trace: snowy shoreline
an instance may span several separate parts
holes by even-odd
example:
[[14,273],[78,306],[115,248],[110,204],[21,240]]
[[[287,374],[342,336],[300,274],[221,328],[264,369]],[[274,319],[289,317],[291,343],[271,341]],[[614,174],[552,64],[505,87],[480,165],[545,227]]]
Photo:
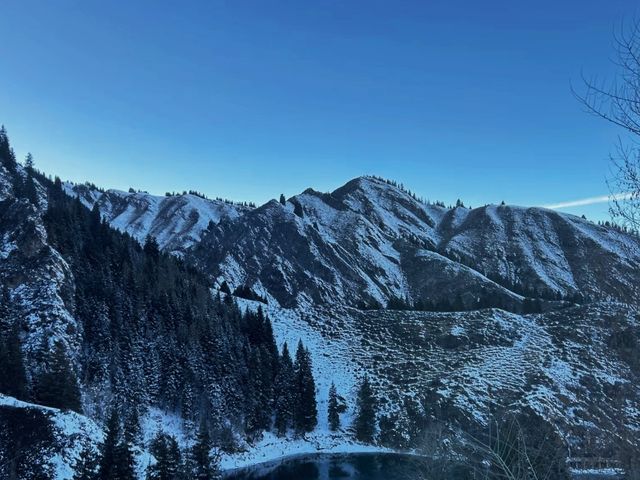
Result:
[[264,433],[261,440],[252,445],[250,449],[244,452],[222,455],[219,466],[222,471],[226,474],[247,468],[277,464],[290,459],[310,456],[329,454],[350,454],[355,453],[359,454],[372,453],[405,454],[409,452],[401,452],[386,448],[353,442],[339,435],[330,435],[321,433],[309,435],[305,438],[295,439],[278,437],[270,433]]

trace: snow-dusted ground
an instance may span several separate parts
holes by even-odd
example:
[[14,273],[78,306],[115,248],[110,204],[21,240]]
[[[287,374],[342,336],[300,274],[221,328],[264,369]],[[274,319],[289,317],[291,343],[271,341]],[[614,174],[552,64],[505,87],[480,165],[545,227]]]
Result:
[[67,195],[79,198],[84,205],[90,208],[97,204],[103,217],[109,222],[112,227],[130,234],[140,242],[144,242],[148,235],[152,235],[162,248],[180,256],[186,249],[199,241],[203,232],[211,222],[217,223],[224,218],[235,218],[250,208],[248,207],[219,200],[213,200],[190,194],[182,194],[167,196],[159,196],[141,192],[128,192],[112,189],[102,192],[87,185],[67,183],[62,184]]
[[[545,379],[522,396],[535,408],[555,416],[564,405],[558,398],[568,398],[575,405],[586,408],[574,395],[576,379],[586,372],[576,370],[578,355],[590,355],[601,349],[598,325],[584,321],[573,323],[574,339],[564,341],[568,352],[562,356],[550,340],[548,328],[564,328],[552,321],[540,322],[535,315],[525,317],[501,311],[433,315],[408,312],[358,312],[350,309],[318,310],[310,307],[305,310],[280,309],[274,301],[269,305],[239,299],[240,307],[254,309],[261,305],[272,321],[279,348],[286,340],[293,354],[299,339],[311,350],[318,403],[318,428],[303,438],[281,438],[266,432],[254,444],[245,444],[239,453],[221,455],[222,470],[235,470],[261,464],[272,464],[291,457],[324,454],[391,452],[390,450],[354,442],[349,432],[354,412],[354,393],[362,373],[362,362],[371,362],[380,347],[389,352],[385,361],[397,371],[410,359],[418,370],[428,377],[441,370],[443,375],[442,395],[454,399],[459,409],[481,420],[485,411],[487,386],[508,390],[523,390],[526,369],[541,364]],[[69,480],[72,475],[72,468],[87,440],[95,446],[103,436],[101,428],[85,416],[21,402],[8,397],[0,397],[0,405],[38,408],[49,413],[59,437],[67,439],[64,447],[51,458],[58,480]],[[151,408],[141,420],[144,445],[148,445],[157,432],[163,431],[174,436],[183,449],[193,445],[193,433],[178,416]],[[456,356],[460,365],[450,365],[452,356],[431,344],[429,351],[414,349],[436,335],[449,334],[465,344],[471,334],[479,331],[487,336],[488,345],[477,344],[472,350],[458,349]],[[327,405],[328,390],[332,380],[348,402],[348,410],[341,416],[343,430],[337,433],[327,430]],[[605,382],[620,381],[615,364],[598,355],[589,364],[593,374]],[[155,460],[147,451],[137,447],[136,456],[140,478],[144,478],[146,470]],[[422,382],[417,376],[403,387],[403,393],[420,393]],[[385,386],[388,381],[373,364],[368,373]],[[591,353],[585,351],[578,343],[583,335],[590,338]],[[512,339],[513,343],[507,344],[491,339],[495,335]],[[420,365],[421,357],[429,361],[429,375]],[[577,422],[570,412],[564,422]],[[593,317],[584,308],[578,316]],[[371,326],[382,336],[372,335]],[[380,338],[388,339],[383,345]]]
[[610,468],[604,469],[571,469],[572,475],[578,478],[585,476],[591,478],[595,476],[602,477],[606,477],[623,478],[624,472],[622,469]]
[[272,321],[276,341],[280,350],[286,341],[291,355],[295,355],[296,346],[300,340],[311,352],[318,408],[318,426],[314,431],[303,438],[295,438],[292,434],[285,438],[280,438],[271,433],[264,433],[261,439],[252,445],[247,445],[245,452],[222,456],[221,469],[236,469],[293,456],[323,453],[346,453],[389,452],[392,450],[354,442],[348,430],[352,422],[355,411],[353,404],[348,402],[348,410],[341,415],[341,431],[336,433],[329,430],[327,416],[328,393],[332,382],[335,383],[338,393],[348,399],[355,398],[355,391],[362,374],[351,357],[353,352],[349,343],[345,338],[328,339],[303,319],[304,313],[298,310],[280,308],[273,298],[268,305],[246,300],[238,299],[241,308],[256,309],[261,306]]
[[[440,378],[439,393],[461,411],[483,421],[493,392],[518,393],[524,402],[543,415],[559,419],[564,427],[576,428],[614,414],[602,389],[627,383],[622,365],[610,357],[605,341],[610,330],[596,323],[603,314],[595,307],[571,318],[571,329],[536,316],[524,316],[489,310],[478,313],[436,314],[385,311],[360,313],[341,306],[316,308],[304,292],[299,295],[299,309],[283,309],[258,280],[251,287],[270,301],[264,309],[271,319],[279,348],[286,341],[293,356],[299,339],[311,350],[318,405],[318,428],[304,438],[279,438],[269,433],[240,453],[222,456],[222,469],[235,469],[300,455],[389,451],[353,442],[348,430],[353,421],[355,390],[366,369],[384,388],[378,391],[414,397],[427,387],[427,379]],[[570,216],[551,217],[524,209],[490,206],[474,214],[485,221],[473,223],[473,211],[418,205],[404,194],[394,192],[389,200],[389,186],[363,179],[361,189],[344,200],[350,210],[336,210],[311,193],[297,196],[306,209],[304,219],[294,216],[291,202],[285,207],[300,228],[320,232],[311,236],[310,250],[318,253],[323,243],[339,250],[353,234],[358,240],[358,256],[338,256],[350,260],[360,257],[366,261],[357,266],[359,276],[366,280],[369,294],[385,303],[379,285],[394,284],[403,297],[409,294],[393,244],[399,238],[411,235],[447,245],[450,252],[463,254],[493,250],[501,274],[512,273],[507,248],[515,246],[513,252],[540,282],[559,290],[574,288],[576,280],[559,235],[550,236],[554,222],[562,221],[563,233],[577,231],[583,243],[604,245],[606,251],[630,262],[637,257],[628,253],[636,240]],[[109,217],[113,226],[143,239],[152,232],[164,247],[175,241],[180,250],[196,243],[209,222],[242,214],[236,208],[192,196],[154,197],[145,194],[110,191],[104,194],[102,214]],[[101,428],[85,416],[30,404],[0,396],[0,405],[44,409],[66,445],[52,457],[57,479],[67,479],[86,438],[94,445],[104,436]],[[74,322],[57,293],[67,273],[59,260],[47,289],[17,290],[19,300],[28,306],[42,300],[44,290],[57,323],[43,317],[41,325],[73,345],[72,339],[62,336],[63,327]],[[174,435],[184,448],[194,440],[180,418],[152,408],[142,419],[145,446],[159,430]],[[329,432],[327,421],[328,392],[332,381],[350,404],[342,417],[342,433]],[[232,287],[244,281],[243,266],[231,255],[222,269]],[[6,234],[0,240],[0,259],[5,259],[17,246]],[[136,451],[141,478],[153,459],[145,450]],[[461,266],[479,277],[494,264],[480,262],[473,268]],[[596,383],[590,398],[581,394],[581,380]],[[458,347],[443,347],[437,343],[448,334],[459,341]],[[342,278],[329,262],[325,267],[336,272],[334,284],[341,287]],[[242,308],[256,308],[261,304],[240,299]],[[94,204],[98,196],[82,198],[85,203]],[[292,259],[278,258],[289,269]],[[637,413],[637,402],[626,409]],[[526,378],[529,372],[537,372],[537,378]],[[635,415],[635,424],[640,426],[640,415]],[[625,328],[631,320],[619,321]],[[283,282],[294,282],[285,274]],[[433,220],[432,227],[422,217]]]
[[73,467],[78,460],[84,447],[94,447],[103,440],[104,435],[102,429],[94,422],[86,416],[70,411],[64,411],[18,400],[12,397],[0,395],[0,407],[27,408],[37,409],[43,413],[50,419],[54,435],[59,441],[60,447],[55,450],[48,461],[53,467],[53,472],[56,480],[71,480],[74,472]]
[[362,444],[349,440],[345,434],[335,434],[325,431],[317,430],[303,438],[281,438],[271,433],[264,433],[261,439],[245,452],[222,456],[220,466],[222,470],[231,470],[243,468],[263,463],[269,463],[289,457],[320,454],[392,452],[392,450],[370,445]]
[[[358,382],[361,376],[358,367],[351,359],[352,351],[351,346],[346,339],[335,339],[329,340],[303,319],[304,315],[302,311],[280,308],[273,298],[268,306],[258,302],[238,299],[241,308],[252,309],[262,307],[267,315],[271,318],[277,343],[280,350],[286,341],[291,355],[295,355],[295,350],[299,340],[311,351],[318,406],[318,426],[313,432],[301,438],[291,434],[284,438],[278,437],[272,433],[264,433],[260,439],[252,444],[244,444],[242,452],[222,455],[220,466],[223,470],[239,469],[262,463],[269,463],[290,457],[323,453],[327,454],[393,452],[389,449],[355,442],[348,430],[353,420],[354,406],[351,402],[347,411],[341,415],[342,428],[340,432],[331,432],[328,427],[327,414],[328,391],[333,381],[339,393],[347,399],[354,398]],[[160,431],[173,435],[183,449],[192,446],[194,436],[185,428],[184,423],[179,417],[153,408],[142,419],[143,436],[146,445]],[[138,452],[137,460],[142,472],[155,460],[146,452]]]
[[[346,338],[340,338],[328,339],[303,319],[303,314],[300,310],[279,308],[274,299],[267,305],[256,302],[239,299],[239,303],[242,308],[256,309],[261,306],[272,322],[274,333],[278,347],[280,351],[286,341],[290,354],[294,357],[299,340],[310,350],[316,387],[316,397],[318,405],[318,432],[329,432],[328,428],[327,411],[328,394],[332,381],[336,386],[338,394],[346,398],[354,397],[358,382],[361,376],[356,365],[351,358],[351,346]],[[341,417],[342,426],[348,428],[351,424],[353,417],[354,410],[350,407]]]

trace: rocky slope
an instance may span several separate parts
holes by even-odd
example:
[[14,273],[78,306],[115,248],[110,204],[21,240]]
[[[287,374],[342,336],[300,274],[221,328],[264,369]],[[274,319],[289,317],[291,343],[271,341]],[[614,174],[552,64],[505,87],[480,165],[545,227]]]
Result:
[[155,237],[161,247],[167,251],[179,255],[199,241],[202,233],[211,222],[217,223],[224,218],[235,218],[249,211],[250,207],[221,200],[210,200],[194,194],[179,194],[167,196],[156,196],[141,192],[113,190],[102,191],[90,185],[65,183],[64,188],[69,195],[77,197],[89,208],[98,207],[101,213],[114,228],[128,233],[143,243],[149,235]]
[[[56,250],[50,247],[42,218],[47,208],[47,198],[44,190],[38,186],[39,207],[22,198],[18,198],[14,195],[11,177],[5,168],[0,165],[0,284],[3,289],[3,300],[9,308],[8,318],[2,318],[3,322],[19,322],[22,335],[23,352],[26,357],[29,377],[35,374],[42,363],[44,353],[50,350],[56,341],[61,341],[69,358],[75,358],[79,353],[82,331],[72,314],[74,281],[68,264]],[[25,176],[25,172],[20,170],[17,175]]]
[[[640,335],[640,310],[617,303],[594,303],[589,305],[536,315],[520,315],[493,309],[446,313],[391,311],[363,311],[347,308],[318,309],[301,315],[300,321],[321,334],[322,341],[318,342],[331,358],[335,368],[325,368],[324,376],[340,376],[340,365],[350,365],[356,378],[366,372],[374,378],[377,390],[381,393],[381,413],[396,420],[392,423],[397,429],[399,446],[411,446],[408,405],[424,404],[433,415],[461,425],[486,424],[497,411],[529,407],[556,426],[578,454],[588,441],[598,441],[602,445],[610,445],[618,434],[640,430],[640,364],[636,352]],[[349,391],[349,381],[341,386]]]
[[[484,428],[503,412],[533,411],[558,431],[575,457],[594,455],[615,459],[618,442],[622,439],[636,438],[640,425],[640,363],[636,354],[640,337],[640,310],[637,306],[608,302],[597,302],[541,314],[522,315],[495,309],[443,313],[388,310],[363,310],[338,306],[317,306],[291,310],[270,303],[266,311],[274,320],[274,331],[279,342],[296,343],[300,338],[312,350],[318,397],[319,426],[308,440],[317,448],[330,450],[337,439],[329,435],[326,415],[329,387],[334,382],[339,393],[350,399],[356,398],[359,379],[368,374],[379,397],[379,426],[384,445],[402,449],[417,448],[444,454],[459,441],[458,432]],[[264,444],[278,447],[279,452],[295,452],[301,447],[270,437],[242,455],[225,459],[225,464],[232,467],[258,462],[265,457]],[[349,401],[349,407],[341,419],[346,429],[353,420],[356,405]],[[258,303],[242,301],[245,308],[257,308]]]
[[72,478],[74,473],[73,467],[85,449],[94,449],[103,439],[102,429],[87,417],[76,413],[25,402],[0,394],[0,423],[4,427],[0,432],[0,474],[1,478]]
[[456,299],[467,308],[477,307],[478,299],[486,299],[489,305],[516,307],[524,296],[549,300],[566,299],[609,299],[628,301],[638,299],[640,244],[637,238],[610,228],[601,227],[577,217],[543,209],[491,205],[471,210],[463,207],[449,209],[420,202],[401,189],[379,179],[361,176],[331,193],[324,194],[309,190],[288,200],[285,205],[272,201],[239,217],[226,219],[211,227],[188,254],[193,262],[216,277],[224,278],[232,287],[245,284],[266,293],[286,307],[303,304],[384,305],[393,297],[405,298],[410,302],[437,302]]

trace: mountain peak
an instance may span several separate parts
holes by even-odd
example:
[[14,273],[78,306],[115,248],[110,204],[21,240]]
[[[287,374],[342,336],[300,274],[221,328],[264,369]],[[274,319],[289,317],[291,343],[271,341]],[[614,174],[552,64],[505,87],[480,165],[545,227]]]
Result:
[[311,189],[291,198],[284,207],[274,201],[269,204],[272,215],[243,215],[208,234],[192,253],[199,263],[208,262],[212,276],[227,276],[232,287],[247,285],[266,290],[282,305],[295,305],[299,299],[311,299],[313,303],[355,305],[386,304],[398,297],[413,302],[436,303],[454,295],[470,308],[480,297],[491,296],[494,305],[520,312],[524,296],[551,301],[579,296],[603,299],[612,298],[628,301],[633,295],[635,279],[639,275],[628,266],[640,260],[638,239],[561,213],[534,208],[503,206],[451,209],[421,201],[401,184],[374,176],[360,176],[329,193],[319,193]]

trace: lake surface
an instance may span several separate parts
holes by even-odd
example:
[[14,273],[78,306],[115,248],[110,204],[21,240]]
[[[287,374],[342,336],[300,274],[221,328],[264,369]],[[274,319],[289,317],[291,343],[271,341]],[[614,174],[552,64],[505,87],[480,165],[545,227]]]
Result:
[[[225,480],[464,480],[478,478],[465,466],[448,463],[435,462],[414,456],[395,454],[340,454],[332,455],[326,454],[286,459],[277,463],[254,466],[224,475]],[[573,477],[577,480],[614,480],[619,477],[607,475],[580,475]]]
[[321,455],[310,457],[288,459],[278,464],[266,465],[253,467],[232,473],[225,476],[225,480],[415,480],[463,480],[474,477],[460,466],[436,464],[414,456],[394,454],[343,454],[341,455]]

